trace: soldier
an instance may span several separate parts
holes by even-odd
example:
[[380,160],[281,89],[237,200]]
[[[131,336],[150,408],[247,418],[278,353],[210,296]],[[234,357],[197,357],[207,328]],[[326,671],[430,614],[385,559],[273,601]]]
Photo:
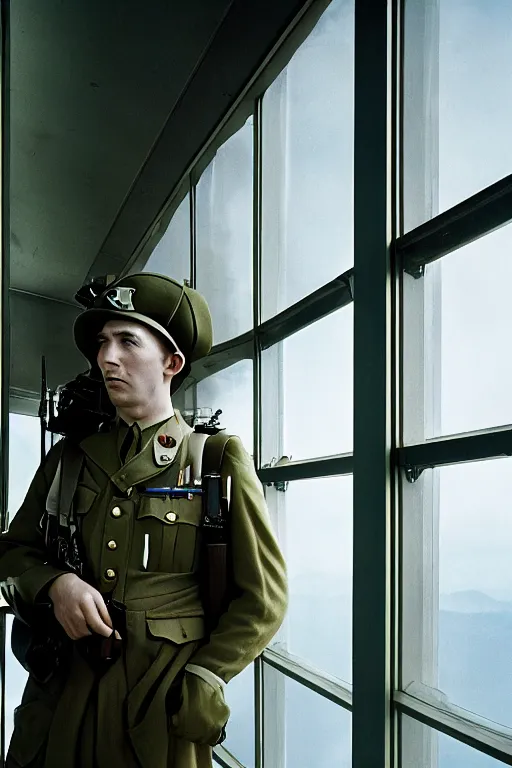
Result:
[[[230,486],[230,525],[233,596],[212,633],[206,631],[198,577],[201,567],[201,498],[196,494],[179,498],[155,497],[146,491],[151,486],[175,487],[201,473],[192,430],[173,407],[171,397],[188,374],[192,363],[209,353],[212,338],[210,313],[204,299],[195,291],[168,278],[145,273],[113,281],[75,323],[74,340],[93,368],[99,368],[118,418],[109,432],[90,435],[80,442],[81,467],[73,503],[88,580],[55,563],[48,552],[40,523],[51,504],[52,488],[66,486],[66,469],[59,479],[64,440],[56,444],[37,471],[24,502],[0,542],[0,580],[11,581],[24,603],[34,606],[48,603],[65,634],[67,651],[49,680],[40,681],[30,674],[21,704],[15,712],[15,725],[6,763],[7,768],[113,768],[210,768],[212,748],[221,739],[229,714],[223,692],[224,685],[259,655],[282,623],[286,601],[285,564],[269,524],[263,493],[251,460],[236,436],[226,441],[220,470],[225,487]],[[106,662],[97,656],[104,638],[119,650]]]

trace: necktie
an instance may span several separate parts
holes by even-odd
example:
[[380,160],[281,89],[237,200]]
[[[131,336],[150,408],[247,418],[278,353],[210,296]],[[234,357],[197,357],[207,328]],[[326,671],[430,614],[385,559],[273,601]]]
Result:
[[136,422],[129,429],[120,449],[120,457],[123,464],[127,463],[136,455],[141,451],[142,435],[140,428]]

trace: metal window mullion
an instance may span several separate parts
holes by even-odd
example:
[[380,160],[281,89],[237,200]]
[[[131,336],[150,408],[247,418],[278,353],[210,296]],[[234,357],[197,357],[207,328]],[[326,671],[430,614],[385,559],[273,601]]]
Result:
[[[263,98],[257,100],[257,139],[258,163],[256,167],[255,190],[255,203],[257,214],[255,224],[258,241],[257,255],[259,304],[255,313],[255,328],[260,326],[263,309],[263,286],[269,284],[265,279],[265,270],[269,269],[275,275],[277,257],[279,260],[279,239],[282,234],[274,219],[266,214],[270,211],[280,210],[282,199],[282,165],[286,155],[281,133],[275,132],[280,139],[276,144],[274,136],[265,144],[269,136],[269,121],[281,120],[282,93],[278,110],[274,111],[274,105]],[[257,353],[257,385],[260,389],[258,399],[260,434],[257,468],[261,466],[262,456],[281,456],[283,420],[283,370],[281,345],[277,345],[262,358],[262,349],[259,337],[255,332],[255,346]],[[274,670],[264,666],[260,658],[258,662],[256,682],[260,684],[260,732],[261,740],[260,765],[266,768],[282,768],[286,760],[286,700],[285,679]],[[282,550],[286,553],[286,528],[285,497],[274,489],[266,487],[265,492],[270,518]],[[286,647],[288,619],[286,616],[274,640],[281,641]],[[265,257],[270,253],[274,257],[271,261]],[[265,297],[267,306],[269,298],[266,292]],[[265,110],[269,111],[264,123]],[[263,390],[263,376],[266,384]]]
[[290,654],[267,649],[262,656],[263,663],[269,665],[282,674],[348,711],[352,711],[352,691],[347,685],[343,685],[338,679],[311,666],[305,660],[293,658]]
[[197,278],[197,217],[196,194],[197,185],[193,183],[192,175],[189,175],[189,194],[190,216],[190,284],[192,288],[196,288]]
[[337,456],[293,462],[279,466],[273,466],[263,467],[258,470],[258,475],[262,483],[267,484],[274,484],[280,482],[285,482],[324,477],[351,475],[353,472],[353,458],[352,454],[346,454]]
[[253,347],[253,331],[251,330],[241,336],[224,343],[215,346],[208,356],[192,364],[191,371],[191,378],[197,383],[243,360],[249,359],[253,359],[254,354]]
[[261,352],[256,331],[260,323],[261,309],[261,280],[262,258],[262,119],[263,101],[262,97],[256,100],[254,111],[253,180],[253,317],[254,393],[254,458],[256,466],[260,466],[261,440]]
[[404,692],[400,691],[394,693],[394,705],[399,712],[421,723],[429,728],[442,733],[507,764],[512,765],[512,740],[510,734],[510,729],[504,729],[503,733],[497,728],[493,728],[491,723],[487,726],[471,718],[465,710],[453,706],[448,709]]
[[[259,325],[261,310],[261,251],[262,229],[262,97],[255,100],[254,111],[253,134],[253,316],[253,330]],[[263,671],[260,658],[255,660],[254,667],[254,726],[255,768],[263,768],[264,740],[264,704]],[[253,332],[253,422],[254,426],[253,449],[254,462],[256,467],[260,465],[262,420],[261,413],[261,353],[258,342],[257,334]]]
[[397,249],[402,255],[405,271],[415,276],[421,275],[424,266],[477,239],[512,221],[512,175],[510,175],[423,224],[397,240]]
[[[439,2],[434,0],[425,5],[424,0],[406,0],[403,4],[403,38],[402,65],[404,94],[402,124],[403,138],[401,159],[403,172],[402,202],[405,228],[411,230],[438,214],[439,180]],[[395,688],[420,679],[435,687],[437,679],[437,656],[439,580],[439,486],[437,477],[425,474],[416,485],[405,484],[397,471],[400,499],[399,584],[400,624],[399,669],[395,669]],[[400,388],[403,420],[400,439],[417,443],[436,432],[439,423],[440,351],[440,275],[436,271],[426,280],[416,280],[404,271],[401,276],[402,303],[401,312],[402,366]],[[424,765],[433,768],[437,766],[437,741],[426,729],[402,728],[400,719],[395,725],[401,736],[398,751],[401,766]],[[403,252],[397,247],[397,268],[403,269]]]
[[213,761],[224,768],[244,768],[244,765],[233,756],[227,749],[221,745],[214,748],[213,753]]
[[408,479],[416,479],[417,474],[421,473],[424,469],[476,461],[508,457],[512,456],[512,428],[508,427],[501,429],[489,430],[430,441],[397,449],[397,464],[413,476]]
[[385,0],[359,0],[355,5],[355,147],[354,170],[354,278],[356,293],[354,311],[354,537],[352,765],[356,768],[389,768],[391,764],[390,691],[390,539],[391,505],[390,483],[391,411],[390,381],[391,373],[391,276],[389,246],[391,235],[390,156],[390,78],[391,64],[390,31],[391,5]]
[[353,299],[353,270],[351,269],[294,304],[257,327],[257,334],[259,338],[261,348],[266,349],[294,334],[335,311],[352,303]]

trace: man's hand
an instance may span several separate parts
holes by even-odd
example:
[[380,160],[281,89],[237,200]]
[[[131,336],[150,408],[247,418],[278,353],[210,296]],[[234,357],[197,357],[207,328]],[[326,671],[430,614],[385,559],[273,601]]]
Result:
[[59,576],[51,585],[48,594],[53,604],[55,616],[64,629],[66,633],[73,641],[90,635],[94,632],[109,638],[113,631],[112,622],[102,596],[98,591],[74,574],[69,573]]

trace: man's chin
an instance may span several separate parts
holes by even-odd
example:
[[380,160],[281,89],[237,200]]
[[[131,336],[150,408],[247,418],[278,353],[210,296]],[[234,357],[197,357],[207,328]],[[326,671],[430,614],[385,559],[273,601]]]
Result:
[[113,390],[107,389],[107,393],[111,403],[115,407],[129,407],[130,405],[129,398],[124,394],[120,392]]

